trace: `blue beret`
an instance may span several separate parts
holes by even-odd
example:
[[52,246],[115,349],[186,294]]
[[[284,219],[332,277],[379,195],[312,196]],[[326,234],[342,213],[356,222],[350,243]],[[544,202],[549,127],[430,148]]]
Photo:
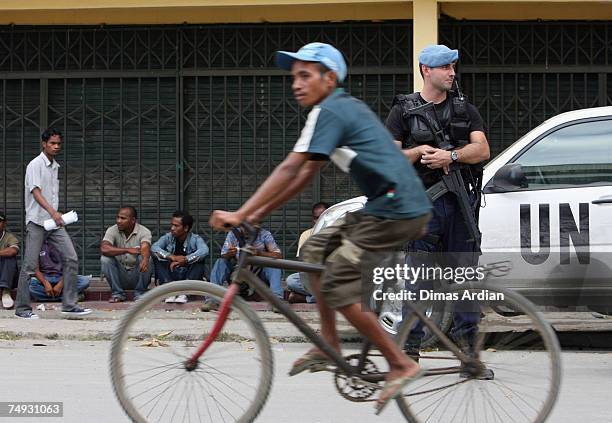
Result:
[[454,62],[458,60],[459,56],[458,50],[452,50],[444,45],[429,45],[423,49],[419,55],[419,63],[420,63],[429,67],[437,67],[446,65]]

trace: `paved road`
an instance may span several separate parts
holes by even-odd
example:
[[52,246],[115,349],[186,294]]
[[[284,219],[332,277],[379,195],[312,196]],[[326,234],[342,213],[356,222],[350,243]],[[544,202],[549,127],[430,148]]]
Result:
[[[108,376],[108,341],[5,340],[0,342],[1,384],[0,393],[3,401],[64,401],[64,418],[34,419],[0,419],[0,423],[4,421],[31,422],[128,422],[114,397]],[[271,395],[258,422],[325,423],[396,422],[403,421],[394,405],[390,406],[380,419],[373,415],[371,403],[356,404],[343,400],[337,395],[329,374],[307,374],[294,378],[287,378],[286,372],[294,358],[307,349],[305,344],[279,343],[273,345],[276,365],[275,378]],[[612,419],[612,403],[609,396],[612,391],[612,352],[565,352],[563,356],[564,376],[560,399],[549,422],[560,423],[581,421],[592,423],[609,423]],[[227,360],[237,360],[236,356]]]

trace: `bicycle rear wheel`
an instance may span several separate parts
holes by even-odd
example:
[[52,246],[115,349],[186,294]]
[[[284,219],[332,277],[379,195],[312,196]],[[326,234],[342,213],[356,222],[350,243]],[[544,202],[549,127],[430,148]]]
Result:
[[110,359],[110,373],[115,393],[127,415],[135,422],[161,422],[182,421],[205,422],[251,422],[257,417],[269,394],[273,373],[273,359],[268,336],[259,318],[244,300],[235,296],[227,324],[239,317],[242,327],[240,336],[222,332],[201,357],[195,369],[190,369],[184,364],[205,338],[214,324],[214,320],[204,320],[190,308],[186,310],[174,309],[167,313],[163,299],[183,294],[201,299],[206,296],[220,301],[226,290],[218,286],[200,281],[181,281],[170,283],[152,290],[135,303],[121,320],[112,340]]
[[[538,423],[546,420],[557,398],[560,384],[560,350],[558,341],[550,325],[544,321],[533,305],[518,293],[486,284],[468,286],[456,286],[444,292],[456,293],[461,300],[465,294],[477,299],[479,293],[482,299],[478,301],[482,313],[477,333],[472,337],[471,347],[464,342],[458,344],[462,350],[477,358],[475,366],[466,366],[451,352],[445,349],[421,353],[419,364],[428,371],[427,375],[410,385],[397,400],[400,410],[408,420],[415,423],[426,422],[492,422],[506,423],[515,422]],[[397,338],[398,345],[403,346],[412,328],[419,319],[413,314],[400,328]],[[500,316],[492,310],[500,308],[512,309],[518,314],[510,316]],[[493,380],[484,380],[485,372],[479,367],[480,363],[495,373]]]

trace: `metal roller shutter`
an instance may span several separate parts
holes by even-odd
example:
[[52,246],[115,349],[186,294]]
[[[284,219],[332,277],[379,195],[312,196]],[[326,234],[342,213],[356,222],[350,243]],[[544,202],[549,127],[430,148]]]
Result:
[[[99,274],[98,247],[105,228],[112,225],[119,204],[136,205],[142,222],[151,229],[155,238],[166,231],[171,213],[182,206],[196,216],[196,230],[207,238],[211,247],[210,265],[218,255],[224,234],[212,234],[207,224],[210,212],[217,208],[235,209],[249,196],[292,147],[305,120],[305,110],[298,108],[291,96],[290,78],[272,64],[275,50],[293,50],[310,41],[332,42],[346,54],[350,72],[346,87],[355,96],[362,99],[384,120],[396,93],[412,91],[412,25],[410,21],[143,27],[0,27],[0,209],[6,210],[14,232],[23,237],[23,176],[26,163],[38,153],[40,129],[52,124],[65,133],[66,147],[61,156],[62,209],[77,209],[82,221],[70,228],[81,259],[81,272]],[[494,154],[550,116],[574,108],[612,104],[612,77],[609,72],[612,53],[612,23],[603,22],[480,22],[447,20],[440,23],[440,41],[461,50],[460,69],[464,90],[482,113]],[[286,257],[294,257],[299,233],[310,226],[310,206],[317,201],[337,202],[357,194],[356,188],[346,175],[327,164],[311,188],[272,215],[265,224],[273,232]]]

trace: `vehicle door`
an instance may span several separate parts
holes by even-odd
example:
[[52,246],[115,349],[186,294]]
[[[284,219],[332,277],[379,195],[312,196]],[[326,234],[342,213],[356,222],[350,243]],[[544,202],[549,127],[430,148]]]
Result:
[[551,129],[529,143],[507,162],[520,165],[525,178],[523,186],[498,192],[485,188],[485,206],[481,211],[480,224],[483,235],[483,251],[498,258],[508,257],[513,263],[511,284],[517,289],[531,291],[528,295],[540,296],[544,303],[567,304],[588,302],[602,290],[610,288],[612,241],[612,116],[567,122]]

